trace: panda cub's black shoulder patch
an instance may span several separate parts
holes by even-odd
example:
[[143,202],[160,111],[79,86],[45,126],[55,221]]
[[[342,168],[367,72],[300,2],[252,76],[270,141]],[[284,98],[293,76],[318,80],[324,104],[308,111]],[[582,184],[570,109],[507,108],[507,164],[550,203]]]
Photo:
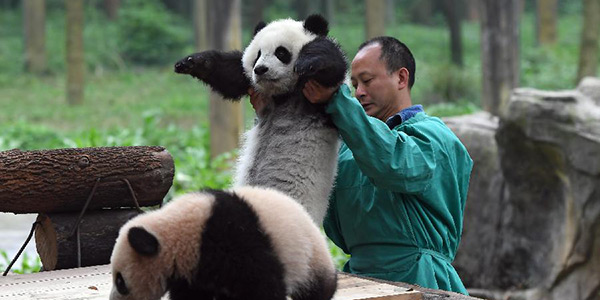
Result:
[[[264,294],[275,293],[285,297],[284,268],[275,251],[270,237],[262,227],[257,213],[246,201],[236,194],[231,192],[214,190],[203,191],[214,195],[215,199],[211,214],[206,223],[201,238],[200,261],[198,267],[199,271],[197,275],[198,282],[212,283],[216,286],[235,286],[240,290],[232,291],[234,293],[268,287],[268,291],[263,291]],[[237,278],[243,273],[244,278],[261,278],[266,284],[260,287],[250,286],[244,286],[250,282],[245,279]],[[265,273],[274,275],[265,277]]]

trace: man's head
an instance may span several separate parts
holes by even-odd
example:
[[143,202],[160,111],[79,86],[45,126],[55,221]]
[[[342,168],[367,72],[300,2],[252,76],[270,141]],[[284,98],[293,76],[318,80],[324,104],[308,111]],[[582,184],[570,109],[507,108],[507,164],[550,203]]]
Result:
[[403,43],[392,37],[378,37],[367,41],[360,46],[358,52],[352,62],[352,70],[351,77],[352,83],[356,90],[356,95],[368,115],[372,116],[384,121],[402,109],[411,105],[410,94],[410,89],[414,83],[415,65],[414,59],[409,49]]

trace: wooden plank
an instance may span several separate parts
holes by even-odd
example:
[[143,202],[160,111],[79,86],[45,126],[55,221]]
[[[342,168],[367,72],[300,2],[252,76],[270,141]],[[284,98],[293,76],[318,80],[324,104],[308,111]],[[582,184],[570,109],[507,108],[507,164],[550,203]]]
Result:
[[[15,300],[44,300],[48,299],[65,300],[93,300],[108,299],[112,287],[110,265],[55,271],[42,272],[34,274],[20,275],[12,275],[0,278],[0,300],[8,299]],[[354,277],[344,274],[339,274],[338,287],[334,300],[358,300],[362,299],[375,300],[422,300],[421,292]],[[164,299],[169,299],[165,295]]]

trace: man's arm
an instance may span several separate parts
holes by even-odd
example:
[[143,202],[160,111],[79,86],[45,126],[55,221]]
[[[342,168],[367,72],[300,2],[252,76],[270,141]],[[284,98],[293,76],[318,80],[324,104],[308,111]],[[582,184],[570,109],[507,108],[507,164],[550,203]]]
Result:
[[345,142],[352,152],[356,162],[364,174],[368,176],[375,185],[397,192],[416,193],[424,190],[432,177],[436,162],[432,141],[428,137],[417,132],[410,136],[403,132],[389,129],[385,123],[375,118],[368,116],[357,100],[352,96],[348,87],[344,85],[331,97],[332,91],[309,81],[302,90],[311,103],[328,103],[327,109]]

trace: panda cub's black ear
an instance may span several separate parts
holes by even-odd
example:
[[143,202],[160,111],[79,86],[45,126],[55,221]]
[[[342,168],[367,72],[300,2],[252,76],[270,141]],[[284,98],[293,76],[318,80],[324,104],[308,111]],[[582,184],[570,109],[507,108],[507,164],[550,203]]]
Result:
[[141,227],[132,227],[128,233],[128,240],[132,248],[138,253],[142,255],[148,256],[152,256],[158,253],[159,247],[159,243],[156,237],[152,234]]
[[262,21],[260,21],[256,26],[254,30],[254,36],[261,30],[266,26],[266,23]]
[[328,27],[328,23],[326,19],[320,15],[316,14],[308,16],[308,17],[304,22],[304,28],[308,31],[320,36],[327,36],[327,35],[329,31]]

